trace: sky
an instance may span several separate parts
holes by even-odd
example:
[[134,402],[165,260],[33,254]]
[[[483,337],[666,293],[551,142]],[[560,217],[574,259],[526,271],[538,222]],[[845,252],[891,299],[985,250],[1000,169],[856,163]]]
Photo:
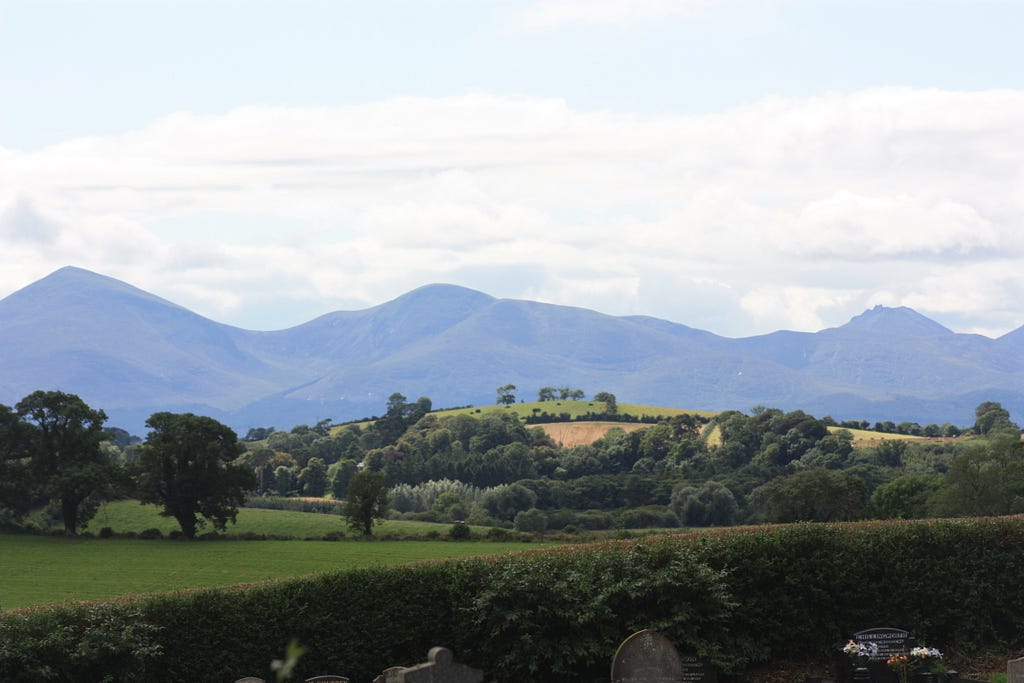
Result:
[[328,312],[372,307],[428,283],[453,283],[498,296],[582,307],[613,315],[654,316],[732,337],[839,326],[873,305],[908,306],[956,331],[999,336],[1024,323],[1024,0],[0,0],[0,298],[68,264],[126,281],[217,321],[253,330],[284,329]]

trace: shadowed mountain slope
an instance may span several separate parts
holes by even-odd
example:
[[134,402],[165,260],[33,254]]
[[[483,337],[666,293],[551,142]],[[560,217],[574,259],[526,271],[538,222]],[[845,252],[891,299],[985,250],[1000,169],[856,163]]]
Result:
[[519,397],[532,400],[538,387],[550,385],[614,392],[621,401],[707,409],[748,409],[759,404],[847,419],[971,423],[975,406],[983,400],[999,400],[1014,413],[1024,408],[1024,327],[999,339],[955,333],[908,308],[875,307],[838,327],[815,333],[781,332],[734,340],[668,321],[642,316],[615,317],[579,308],[503,299],[453,285],[427,285],[380,305],[360,311],[337,311],[284,331],[255,332],[220,324],[118,280],[67,266],[0,301],[0,403],[12,404],[35,389],[59,389],[76,393],[111,416],[110,423],[139,433],[147,416],[159,410],[203,412],[244,431],[252,426],[286,426],[328,418],[340,421],[382,413],[389,394],[398,391],[412,399],[428,395],[436,406],[492,404],[497,386],[516,383]]

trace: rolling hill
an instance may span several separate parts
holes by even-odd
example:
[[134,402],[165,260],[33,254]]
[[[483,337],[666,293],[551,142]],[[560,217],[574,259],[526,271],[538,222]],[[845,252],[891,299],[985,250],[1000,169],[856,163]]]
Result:
[[516,384],[522,397],[531,399],[542,385],[568,385],[588,392],[611,391],[623,401],[718,410],[766,405],[847,419],[971,423],[976,404],[995,399],[1018,415],[1024,405],[1024,327],[997,339],[954,332],[908,308],[875,307],[842,326],[811,333],[783,331],[741,339],[726,338],[669,321],[640,316],[617,317],[579,308],[497,298],[462,287],[438,284],[425,286],[383,304],[360,311],[337,311],[284,331],[256,332],[221,324],[123,282],[79,268],[66,267],[0,300],[0,403],[13,404],[35,389],[58,389],[75,393],[110,415],[110,423],[140,434],[145,419],[156,410],[207,413],[243,432],[252,426],[286,426],[328,418],[340,421],[381,413],[391,392],[430,397],[436,406],[493,404],[497,385]]

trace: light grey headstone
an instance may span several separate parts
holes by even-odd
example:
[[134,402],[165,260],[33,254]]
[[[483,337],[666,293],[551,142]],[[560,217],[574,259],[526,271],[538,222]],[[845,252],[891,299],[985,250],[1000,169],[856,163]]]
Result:
[[1007,665],[1007,679],[1008,683],[1024,683],[1024,658],[1018,658],[1020,659],[1010,660]]
[[611,683],[680,683],[683,679],[683,667],[678,653],[670,641],[664,636],[650,629],[646,629],[633,634],[621,643],[612,661],[611,672]]
[[452,651],[443,647],[433,647],[428,654],[428,661],[411,667],[390,667],[374,680],[380,683],[480,683],[483,679],[483,672],[455,662]]

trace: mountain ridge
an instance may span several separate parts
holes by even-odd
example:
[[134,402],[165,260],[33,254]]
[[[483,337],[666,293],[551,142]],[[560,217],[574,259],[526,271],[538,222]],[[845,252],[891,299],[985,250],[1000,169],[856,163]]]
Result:
[[978,396],[999,396],[1011,413],[1024,405],[1024,327],[996,339],[954,332],[909,308],[873,307],[840,326],[811,333],[782,330],[752,337],[730,338],[651,316],[613,316],[582,308],[496,297],[454,284],[429,284],[364,310],[331,312],[281,331],[251,331],[217,322],[114,278],[68,265],[0,300],[0,403],[12,404],[35,389],[59,389],[76,393],[111,416],[110,424],[138,431],[148,415],[159,410],[204,412],[240,430],[273,424],[281,427],[328,418],[340,421],[381,413],[391,392],[430,397],[436,405],[490,404],[497,386],[513,382],[525,397],[545,385],[571,385],[593,393],[610,390],[623,401],[716,410],[770,405],[847,419],[971,423]]

